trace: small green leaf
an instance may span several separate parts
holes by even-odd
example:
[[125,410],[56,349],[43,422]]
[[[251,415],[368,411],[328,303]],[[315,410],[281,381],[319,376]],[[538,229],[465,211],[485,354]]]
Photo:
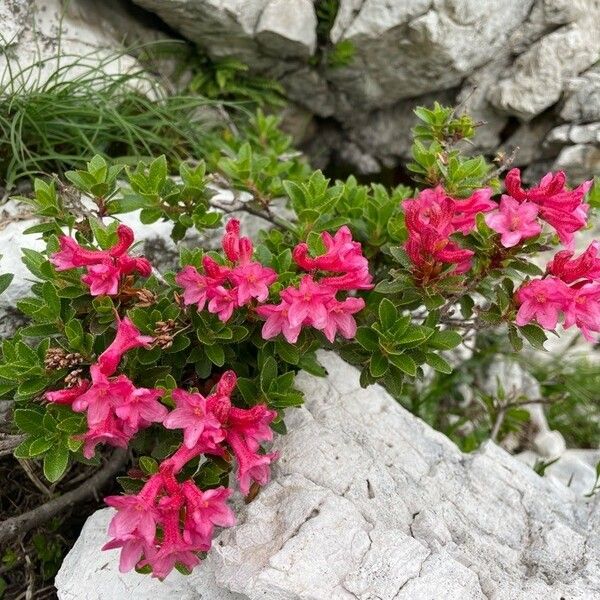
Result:
[[223,366],[225,362],[225,353],[223,347],[216,345],[208,345],[204,347],[207,356],[212,363],[219,367]]
[[142,470],[147,474],[154,474],[158,472],[158,462],[153,458],[149,456],[141,456],[139,460],[139,465]]
[[535,348],[544,350],[544,344],[547,339],[546,335],[542,328],[537,325],[533,324],[528,324],[518,328],[520,333],[524,336],[531,345]]
[[356,341],[364,348],[369,351],[374,351],[378,350],[379,346],[379,337],[376,331],[366,326],[362,326],[357,329],[356,336]]
[[372,356],[370,360],[369,367],[371,375],[375,378],[379,378],[384,376],[388,369],[389,364],[387,359],[382,355],[377,353]]
[[457,347],[462,341],[462,337],[458,332],[451,330],[444,330],[440,331],[436,331],[428,340],[428,345],[433,348],[444,350],[448,350]]
[[43,419],[43,413],[32,409],[18,409],[14,411],[13,418],[18,428],[24,432],[34,434],[40,434],[44,432]]
[[389,361],[401,371],[409,375],[414,377],[416,373],[417,366],[415,362],[412,358],[405,354],[395,354],[393,355],[389,355]]
[[438,355],[434,353],[425,353],[425,360],[427,364],[437,371],[447,374],[452,373],[452,367],[445,359]]
[[395,324],[398,317],[397,309],[394,305],[387,297],[381,300],[379,307],[379,319],[381,323],[384,330],[389,330],[393,328]]
[[9,286],[13,279],[14,275],[9,273],[5,273],[5,274],[0,275],[0,294],[4,292]]
[[43,468],[44,475],[48,481],[53,482],[58,481],[65,471],[68,465],[69,455],[69,450],[66,446],[57,443],[53,445],[45,455],[44,457]]

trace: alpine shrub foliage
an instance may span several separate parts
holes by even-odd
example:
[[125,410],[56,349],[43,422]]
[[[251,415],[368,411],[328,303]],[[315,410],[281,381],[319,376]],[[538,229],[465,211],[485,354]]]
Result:
[[[137,569],[163,579],[174,567],[188,573],[210,548],[215,527],[231,526],[236,518],[226,503],[236,488],[250,498],[268,481],[276,454],[267,446],[275,434],[285,434],[284,412],[304,402],[294,382],[297,371],[326,375],[315,351],[331,348],[360,369],[362,386],[381,383],[398,399],[412,397],[438,374],[452,373],[448,352],[487,329],[507,338],[517,352],[527,343],[540,348],[561,319],[564,328],[577,327],[590,339],[600,330],[600,259],[596,242],[577,256],[573,250],[575,235],[587,225],[590,205],[585,200],[591,182],[570,189],[562,173],[550,174],[527,190],[515,168],[507,174],[501,196],[500,172],[482,158],[464,156],[461,150],[476,128],[470,118],[438,105],[419,109],[411,167],[420,189],[359,185],[354,178],[333,183],[304,164],[278,129],[276,119],[259,113],[243,139],[226,139],[219,152],[197,162],[181,162],[179,177],[170,176],[164,156],[126,169],[94,156],[85,169],[65,173],[66,181],[36,180],[34,194],[26,199],[41,219],[30,231],[46,240],[46,252],[23,249],[23,260],[35,280],[31,296],[18,301],[18,308],[31,322],[2,344],[1,395],[16,399],[15,427],[27,436],[14,455],[41,460],[47,480],[58,481],[71,461],[96,462],[106,446],[130,447],[137,463],[121,481],[125,493],[105,500],[118,511],[110,526],[108,548],[121,548],[121,570]],[[172,221],[174,240],[180,241],[190,228],[200,232],[224,225],[220,249],[181,247],[179,267],[160,274],[136,247],[132,230],[118,221],[121,214],[139,209],[142,222]],[[248,239],[239,221],[214,208],[215,184],[250,193],[253,199],[230,208],[264,219],[265,228],[255,240]],[[558,250],[544,270],[533,259],[554,248]]]

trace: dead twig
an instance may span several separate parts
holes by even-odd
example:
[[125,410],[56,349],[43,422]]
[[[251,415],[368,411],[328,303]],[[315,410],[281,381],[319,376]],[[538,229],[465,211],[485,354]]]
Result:
[[68,507],[74,505],[92,495],[96,495],[99,490],[121,469],[125,462],[128,453],[122,449],[117,449],[104,466],[80,486],[24,514],[7,519],[0,523],[0,547],[4,546],[10,540],[45,522],[61,512]]
[[0,434],[0,457],[7,455],[12,454],[13,450],[25,439],[25,435]]

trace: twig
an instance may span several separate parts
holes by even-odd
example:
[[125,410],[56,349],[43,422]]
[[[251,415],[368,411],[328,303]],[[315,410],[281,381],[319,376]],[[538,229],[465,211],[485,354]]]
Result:
[[519,150],[521,149],[517,145],[512,151],[510,155],[503,160],[501,165],[487,177],[482,183],[485,184],[492,180],[500,175],[510,167],[514,161]]
[[49,488],[38,478],[31,465],[30,461],[23,459],[17,459],[20,465],[23,469],[32,483],[46,496],[51,497],[52,494]]
[[0,523],[0,547],[4,546],[8,541],[47,521],[67,508],[97,493],[121,468],[125,463],[127,452],[122,449],[117,449],[103,468],[98,471],[80,486],[24,514],[7,519]]
[[0,457],[11,454],[14,449],[25,439],[26,435],[20,435],[0,434]]

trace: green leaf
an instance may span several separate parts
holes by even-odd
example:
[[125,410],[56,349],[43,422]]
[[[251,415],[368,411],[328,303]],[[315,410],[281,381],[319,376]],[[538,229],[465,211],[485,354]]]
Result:
[[204,349],[207,356],[212,363],[219,367],[223,366],[225,362],[225,353],[223,347],[218,345],[208,345],[204,347]]
[[508,328],[508,337],[511,344],[515,352],[520,352],[523,347],[523,339],[519,336],[518,331],[515,326],[511,324]]
[[276,362],[273,357],[269,356],[265,361],[261,370],[260,377],[260,385],[263,392],[266,393],[268,392],[273,381],[276,379],[278,371]]
[[447,350],[454,348],[462,342],[462,337],[458,332],[451,330],[444,330],[440,331],[437,331],[429,338],[428,343],[429,346],[436,349]]
[[30,450],[31,444],[37,439],[33,437],[29,437],[22,442],[17,446],[13,452],[15,458],[22,458],[26,459],[32,457]]
[[45,453],[49,449],[54,446],[57,440],[51,440],[44,438],[38,437],[33,440],[29,448],[30,456],[36,456]]
[[384,331],[389,330],[393,328],[397,320],[398,316],[397,310],[393,303],[387,298],[385,298],[380,301],[378,312],[379,312],[379,319],[382,325]]
[[364,348],[369,351],[375,351],[379,349],[379,337],[376,331],[369,327],[365,326],[361,326],[357,329],[356,336],[356,341]]
[[4,292],[9,286],[13,279],[14,275],[9,273],[5,273],[5,274],[0,275],[0,294]]
[[437,354],[433,353],[425,353],[425,359],[426,363],[437,371],[447,374],[452,373],[452,368],[450,364],[443,358]]
[[145,473],[150,475],[158,472],[158,462],[153,458],[149,456],[141,456],[139,460],[139,466]]
[[369,367],[371,375],[375,378],[379,378],[384,376],[388,369],[389,364],[387,359],[382,355],[377,353],[372,356],[370,360]]
[[528,324],[518,328],[520,333],[524,336],[531,345],[535,348],[544,350],[544,344],[546,340],[547,342],[547,337],[543,329],[537,325],[533,324]]
[[58,481],[65,471],[68,465],[69,455],[69,448],[61,444],[54,444],[44,456],[43,467],[44,475],[48,481],[53,482]]
[[32,434],[41,434],[44,432],[43,419],[44,414],[39,411],[31,409],[15,409],[13,416],[14,422],[21,431]]
[[415,362],[412,358],[405,354],[396,354],[388,356],[389,361],[401,371],[409,375],[414,377],[416,373],[417,366]]

